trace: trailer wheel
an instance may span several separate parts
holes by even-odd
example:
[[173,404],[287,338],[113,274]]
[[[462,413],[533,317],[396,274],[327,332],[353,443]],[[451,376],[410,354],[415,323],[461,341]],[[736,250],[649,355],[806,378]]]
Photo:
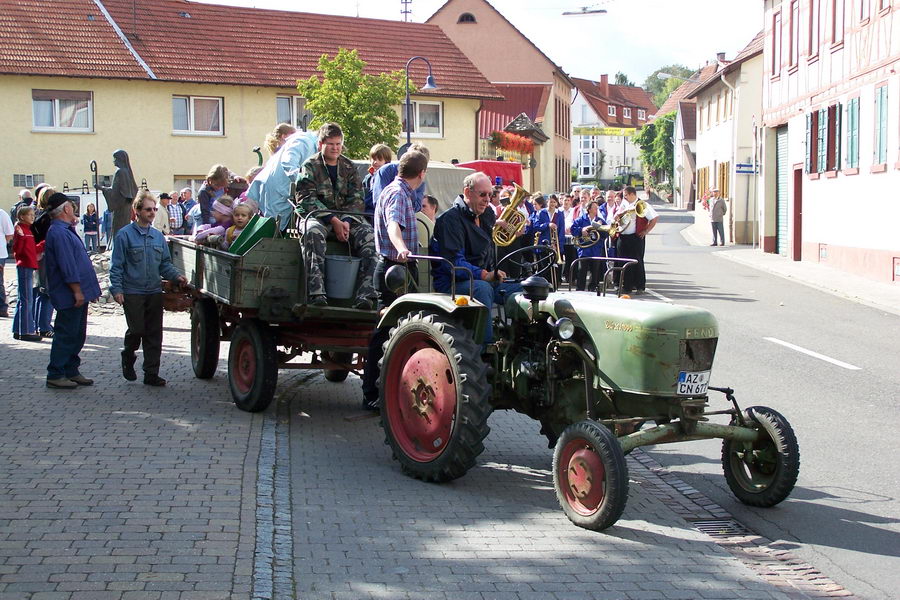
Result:
[[228,361],[228,377],[229,385],[235,404],[242,410],[249,412],[259,412],[265,410],[273,399],[277,381],[278,371],[275,338],[271,328],[263,322],[253,319],[246,319],[239,322],[232,335]]
[[200,379],[208,379],[214,376],[218,364],[220,343],[218,311],[215,301],[210,298],[199,298],[193,304],[191,311],[191,364],[196,377]]
[[468,331],[438,315],[420,312],[404,317],[391,332],[385,348],[379,384],[383,426],[387,442],[405,474],[425,481],[442,482],[459,478],[475,465],[476,459],[484,450],[483,441],[489,432],[487,421],[492,409],[489,401],[491,389],[486,378],[487,365],[480,360],[480,351]]
[[554,485],[558,501],[571,522],[580,527],[597,531],[610,527],[619,519],[626,505],[628,493],[628,473],[624,455],[617,439],[609,429],[593,421],[585,420],[568,426],[558,439],[553,456]]
[[[339,383],[346,380],[350,371],[345,369],[324,369],[324,376],[327,381]],[[331,361],[348,364],[353,360],[353,353],[327,353]]]
[[[722,448],[722,462],[725,478],[732,492],[742,503],[757,507],[772,507],[785,499],[793,489],[799,474],[800,457],[799,448],[793,429],[781,414],[768,407],[757,406],[746,409],[745,414],[747,420],[760,431],[760,439],[749,443],[724,440]],[[732,425],[738,424],[732,420]]]

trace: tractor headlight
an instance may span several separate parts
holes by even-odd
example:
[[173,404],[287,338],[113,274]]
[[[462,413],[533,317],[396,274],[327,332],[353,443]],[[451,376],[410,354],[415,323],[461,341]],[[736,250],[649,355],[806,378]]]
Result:
[[563,316],[555,322],[555,332],[558,338],[562,340],[569,340],[574,336],[575,330],[575,326],[572,320]]

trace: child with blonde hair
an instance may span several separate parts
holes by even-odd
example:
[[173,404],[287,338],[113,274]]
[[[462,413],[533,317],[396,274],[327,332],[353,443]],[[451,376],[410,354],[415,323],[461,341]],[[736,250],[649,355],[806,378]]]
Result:
[[210,170],[205,181],[198,192],[198,202],[200,206],[201,217],[200,224],[214,224],[215,222],[211,214],[211,208],[214,201],[225,193],[225,188],[229,185],[230,171],[223,165],[214,165]]
[[226,230],[220,244],[220,248],[224,250],[228,250],[250,221],[255,213],[252,208],[248,203],[241,203],[234,206],[232,214],[233,225]]
[[222,236],[232,224],[232,217],[234,202],[230,196],[222,195],[212,203],[211,210],[211,216],[215,221],[212,223],[196,226],[192,240],[198,243],[202,243],[210,236]]

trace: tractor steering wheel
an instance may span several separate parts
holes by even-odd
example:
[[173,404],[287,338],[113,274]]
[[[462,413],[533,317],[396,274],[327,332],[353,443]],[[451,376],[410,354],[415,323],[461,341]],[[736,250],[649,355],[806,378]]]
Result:
[[[540,276],[549,270],[552,266],[556,264],[556,258],[555,253],[551,247],[547,245],[532,245],[515,250],[501,259],[497,264],[497,270],[507,270],[502,268],[504,264],[508,263],[520,268],[523,275],[519,278],[515,279],[505,279],[504,281],[510,283],[518,283],[532,275]],[[530,257],[527,253],[532,253]]]

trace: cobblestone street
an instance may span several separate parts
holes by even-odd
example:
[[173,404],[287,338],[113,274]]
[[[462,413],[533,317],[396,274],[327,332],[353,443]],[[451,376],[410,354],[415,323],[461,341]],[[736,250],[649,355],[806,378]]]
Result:
[[728,516],[687,489],[682,489],[640,451],[629,458],[631,496],[623,518],[603,535],[571,526],[557,504],[549,472],[551,455],[536,423],[521,415],[500,412],[491,417],[491,431],[477,468],[451,484],[431,485],[405,477],[391,458],[376,418],[359,418],[359,379],[331,384],[315,372],[281,371],[277,402],[261,415],[244,414],[233,406],[225,379],[226,343],[215,379],[195,380],[188,355],[189,321],[186,314],[167,314],[161,375],[170,381],[166,388],[153,388],[121,379],[118,356],[125,320],[119,315],[91,314],[82,371],[97,384],[69,392],[44,387],[49,341],[38,344],[13,341],[6,321],[0,321],[0,384],[4,409],[0,427],[0,600],[283,598],[373,598],[584,599],[799,598],[847,593],[766,546],[766,540],[744,536],[733,548],[702,533],[682,517],[715,519]]

